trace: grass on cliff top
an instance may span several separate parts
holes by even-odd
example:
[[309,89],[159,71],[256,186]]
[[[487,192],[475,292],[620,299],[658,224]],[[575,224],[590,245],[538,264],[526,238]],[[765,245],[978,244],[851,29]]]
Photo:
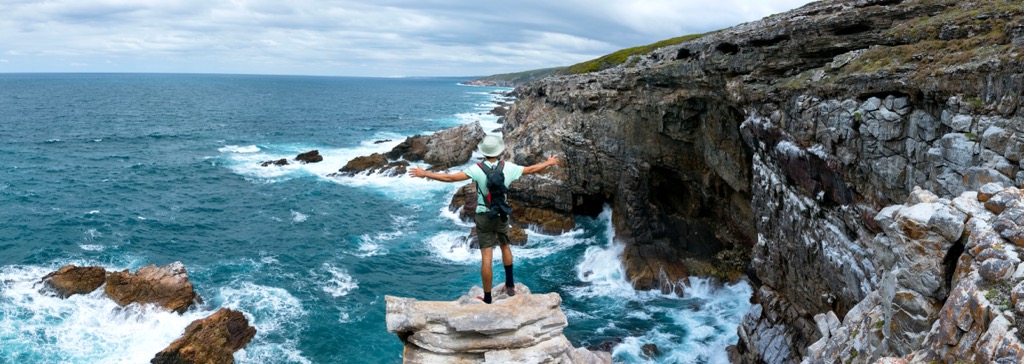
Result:
[[513,73],[499,74],[474,79],[473,81],[493,81],[513,86],[524,84],[555,74],[566,67],[555,67],[553,68],[549,68],[532,70]]
[[598,71],[614,67],[627,61],[634,56],[646,55],[659,48],[677,44],[702,37],[708,33],[681,36],[668,39],[647,45],[628,48],[588,61],[576,64],[568,67],[559,73],[564,75],[575,74],[579,74]]
[[934,3],[947,6],[946,10],[938,14],[910,19],[890,29],[886,34],[902,45],[873,47],[842,69],[842,73],[875,74],[914,68],[921,77],[943,73],[949,67],[987,59],[998,59],[1004,62],[1012,61],[1013,56],[1020,60],[1022,54],[1015,54],[1010,35],[1013,27],[1024,22],[1024,4],[1019,0],[960,1],[944,0],[935,0]]

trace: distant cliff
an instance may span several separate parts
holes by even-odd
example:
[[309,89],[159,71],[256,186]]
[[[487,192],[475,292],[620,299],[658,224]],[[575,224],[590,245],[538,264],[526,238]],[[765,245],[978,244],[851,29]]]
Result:
[[[1017,1],[960,2],[951,0],[838,0],[813,3],[799,9],[664,47],[599,72],[548,77],[520,87],[503,126],[509,157],[521,164],[535,163],[551,153],[563,156],[564,165],[514,190],[512,198],[533,209],[532,217],[598,213],[604,204],[612,205],[617,234],[628,245],[623,257],[633,284],[640,288],[674,289],[689,273],[733,278],[745,272],[755,284],[754,306],[740,329],[740,342],[731,350],[734,362],[833,362],[821,343],[812,353],[810,345],[825,337],[820,328],[839,327],[850,312],[867,300],[885,296],[891,287],[907,306],[924,302],[937,308],[951,301],[969,253],[968,230],[924,251],[878,244],[888,221],[881,213],[886,206],[905,203],[916,185],[949,200],[993,182],[1012,187],[1024,182],[1021,161],[1024,157],[1024,7]],[[842,354],[854,362],[871,362],[884,356],[905,356],[923,348],[921,342],[939,317],[939,309],[902,309],[896,314],[923,316],[898,322],[919,325],[877,331],[885,345],[872,346],[873,351]],[[939,257],[931,270],[916,269],[912,262]],[[956,339],[977,332],[966,322]],[[1020,248],[1008,242],[1000,245],[1015,257]],[[876,249],[901,250],[901,260]],[[942,359],[958,355],[953,352],[935,353]],[[1014,311],[1009,317],[1019,319],[1024,312]],[[1010,259],[1016,272],[1020,261]]]
[[477,86],[515,87],[522,85],[553,75],[564,69],[564,67],[555,67],[514,73],[500,74],[477,78],[463,83],[463,84]]

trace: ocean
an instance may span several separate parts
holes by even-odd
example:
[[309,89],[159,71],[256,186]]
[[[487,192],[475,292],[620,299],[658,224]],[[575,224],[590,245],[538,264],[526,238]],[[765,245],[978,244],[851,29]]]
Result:
[[[145,363],[182,333],[186,325],[223,307],[242,310],[259,333],[235,358],[238,363],[400,363],[402,348],[399,339],[385,330],[385,294],[428,300],[454,300],[479,283],[479,252],[454,244],[471,229],[446,208],[459,185],[411,178],[378,176],[328,177],[353,157],[388,151],[407,137],[479,120],[487,131],[501,127],[489,113],[503,88],[459,86],[460,78],[376,78],[163,74],[0,74],[0,279],[0,363]],[[751,288],[747,283],[726,284],[693,277],[684,297],[631,289],[618,258],[623,249],[611,226],[610,209],[597,217],[577,217],[577,229],[556,237],[528,231],[529,244],[513,248],[517,279],[536,292],[558,292],[570,323],[564,334],[578,347],[614,342],[614,360],[629,363],[725,363],[725,347],[736,342],[736,328],[749,307]],[[134,270],[150,264],[163,265],[181,260],[204,303],[181,315],[136,306],[121,309],[99,291],[62,300],[39,292],[38,278],[67,264]],[[325,160],[315,164],[261,167],[258,162],[289,157],[317,148]],[[655,343],[659,354],[646,355],[641,347]],[[499,267],[494,281],[505,279]]]

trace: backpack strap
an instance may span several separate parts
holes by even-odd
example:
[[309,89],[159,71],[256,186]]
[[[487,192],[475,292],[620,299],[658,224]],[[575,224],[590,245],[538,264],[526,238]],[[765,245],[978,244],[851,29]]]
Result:
[[[491,168],[487,166],[482,162],[477,163],[477,165],[481,170],[484,174],[485,178],[484,184],[486,184],[486,176],[487,176],[490,169]],[[481,186],[480,183],[475,184],[477,185],[478,192],[483,199],[484,197],[485,203],[487,202],[486,195],[483,191]]]

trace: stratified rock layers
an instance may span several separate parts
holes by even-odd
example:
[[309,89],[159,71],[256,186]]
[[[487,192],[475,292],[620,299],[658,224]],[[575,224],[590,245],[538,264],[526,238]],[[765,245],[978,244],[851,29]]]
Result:
[[[613,208],[616,233],[627,245],[623,258],[637,288],[668,288],[685,278],[687,259],[702,259],[725,267],[741,256],[755,285],[754,306],[740,329],[740,341],[731,352],[734,362],[797,363],[810,354],[808,347],[823,337],[814,316],[831,313],[839,323],[861,303],[871,299],[890,282],[900,282],[914,294],[893,293],[904,313],[916,318],[900,322],[921,326],[956,289],[953,277],[965,245],[952,231],[968,219],[947,208],[939,216],[953,225],[914,231],[914,239],[880,246],[875,235],[886,231],[883,207],[906,201],[916,185],[948,200],[996,181],[1007,187],[1024,182],[1021,161],[1024,156],[1024,51],[1024,9],[1017,1],[960,2],[941,0],[847,0],[814,3],[793,11],[724,30],[653,52],[606,71],[544,79],[517,89],[518,99],[505,118],[506,156],[523,166],[540,161],[549,153],[560,155],[565,163],[544,176],[528,176],[511,197],[529,207],[564,214],[597,214],[606,203]],[[906,334],[878,353],[860,353],[857,362],[885,355],[901,356],[912,351],[910,343],[925,336]],[[1005,272],[1006,263],[989,263],[988,272]],[[889,259],[893,252],[906,255],[905,259]],[[1024,237],[1011,230],[1008,241]]]
[[509,298],[502,293],[495,296],[494,304],[486,304],[474,298],[483,291],[476,287],[466,296],[452,302],[430,301],[420,301],[409,298],[386,296],[388,331],[396,334],[404,342],[403,362],[411,363],[611,363],[611,358],[608,353],[592,352],[582,348],[573,348],[561,331],[567,324],[566,317],[560,308],[561,298],[557,293],[533,294],[523,284],[517,284],[517,295]]

